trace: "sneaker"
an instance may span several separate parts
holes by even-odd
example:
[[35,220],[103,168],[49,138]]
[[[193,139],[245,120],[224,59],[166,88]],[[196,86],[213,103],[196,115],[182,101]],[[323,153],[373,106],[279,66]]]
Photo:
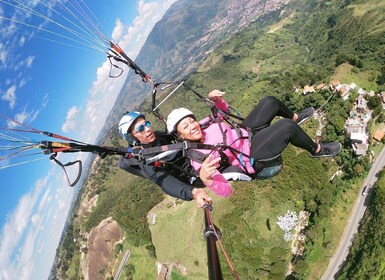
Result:
[[308,107],[310,108],[306,108],[301,111],[297,113],[298,117],[298,119],[296,121],[298,125],[302,124],[314,115],[315,111],[313,107]]
[[319,151],[318,153],[312,152],[310,155],[315,158],[328,157],[333,157],[335,156],[341,151],[342,147],[341,143],[337,142],[333,142],[329,143],[320,143],[321,147],[320,153]]

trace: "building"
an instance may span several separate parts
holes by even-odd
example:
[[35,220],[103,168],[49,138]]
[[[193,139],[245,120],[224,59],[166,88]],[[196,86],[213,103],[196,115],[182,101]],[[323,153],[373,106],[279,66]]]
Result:
[[365,133],[366,129],[363,123],[358,117],[353,117],[355,118],[348,118],[345,123],[345,131],[349,136],[354,133]]
[[337,80],[333,80],[331,83],[331,87],[333,90],[337,90],[337,86],[341,85],[339,84],[341,83]]
[[353,150],[355,154],[356,155],[358,156],[365,155],[368,149],[369,145],[370,144],[364,143],[354,143],[352,146]]
[[367,134],[364,132],[354,132],[350,134],[350,138],[352,143],[366,143],[368,138]]
[[345,89],[347,88],[342,87],[340,89],[339,87],[338,93],[339,91],[340,95],[343,99],[343,100],[347,100],[349,96],[349,90]]
[[307,95],[311,94],[315,92],[315,90],[313,86],[306,85],[304,88],[303,93],[303,95]]
[[327,89],[327,85],[323,83],[319,84],[314,88],[317,90]]
[[371,118],[372,111],[369,111],[367,107],[367,101],[361,94],[356,100],[353,108],[350,113],[350,117],[346,120],[345,125],[345,131],[346,135],[350,138],[352,147],[356,156],[365,155],[369,147],[369,135],[367,134],[366,127],[368,122]]
[[354,90],[355,89],[359,87],[354,83],[351,83],[350,86],[350,88]]
[[365,98],[361,95],[360,95],[357,100],[357,112],[361,113],[365,113],[367,110],[367,102]]
[[383,131],[379,130],[377,130],[373,136],[373,140],[374,139],[377,141],[381,141],[385,134]]

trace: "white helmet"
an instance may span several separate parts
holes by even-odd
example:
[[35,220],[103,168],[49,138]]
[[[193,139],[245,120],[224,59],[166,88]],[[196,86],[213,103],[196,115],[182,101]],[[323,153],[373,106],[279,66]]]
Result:
[[118,129],[120,134],[129,144],[133,144],[132,142],[136,139],[132,136],[131,132],[127,132],[135,121],[137,119],[141,117],[141,118],[145,119],[145,117],[142,113],[138,112],[128,112],[124,114],[119,123]]
[[184,108],[177,108],[179,109],[175,109],[168,115],[167,120],[167,129],[169,133],[176,131],[176,127],[181,120],[188,116],[195,118],[194,114],[189,110]]

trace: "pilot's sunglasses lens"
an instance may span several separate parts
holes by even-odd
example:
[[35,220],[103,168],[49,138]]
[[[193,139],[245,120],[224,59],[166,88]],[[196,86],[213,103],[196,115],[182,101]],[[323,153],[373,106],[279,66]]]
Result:
[[136,130],[139,132],[143,132],[145,128],[145,127],[149,127],[151,126],[151,122],[150,121],[146,121],[145,123],[140,125],[136,127]]

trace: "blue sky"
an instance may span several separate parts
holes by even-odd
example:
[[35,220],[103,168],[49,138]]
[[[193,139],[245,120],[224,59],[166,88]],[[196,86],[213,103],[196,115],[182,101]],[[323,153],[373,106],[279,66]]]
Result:
[[[100,131],[125,79],[128,68],[119,79],[108,78],[110,67],[104,53],[52,33],[53,32],[74,38],[77,36],[66,34],[66,30],[54,24],[51,20],[69,26],[68,22],[63,20],[64,12],[57,14],[53,11],[60,11],[58,1],[48,1],[25,0],[21,2],[28,7],[32,7],[33,12],[20,8],[21,1],[1,0],[0,5],[0,110],[1,114],[38,129],[52,132],[89,143],[95,143],[95,139]],[[0,170],[0,279],[47,279],[62,230],[66,219],[74,190],[68,187],[62,170],[44,155],[27,158],[40,160]],[[86,4],[100,22],[96,24],[106,37],[119,44],[131,58],[135,58],[152,28],[175,0],[125,0],[93,1],[85,0]],[[65,162],[77,159],[85,159],[86,155],[80,153],[71,155],[59,155],[59,159]],[[0,117],[0,127],[17,127],[6,119]],[[15,162],[0,160],[0,168]],[[37,141],[42,140],[40,135],[27,135]],[[50,8],[41,3],[56,4]],[[76,0],[63,1],[68,5]],[[70,170],[70,176],[74,177],[75,171]],[[28,27],[16,22],[29,23]],[[40,31],[32,26],[40,26]],[[19,5],[18,9],[11,5]]]

